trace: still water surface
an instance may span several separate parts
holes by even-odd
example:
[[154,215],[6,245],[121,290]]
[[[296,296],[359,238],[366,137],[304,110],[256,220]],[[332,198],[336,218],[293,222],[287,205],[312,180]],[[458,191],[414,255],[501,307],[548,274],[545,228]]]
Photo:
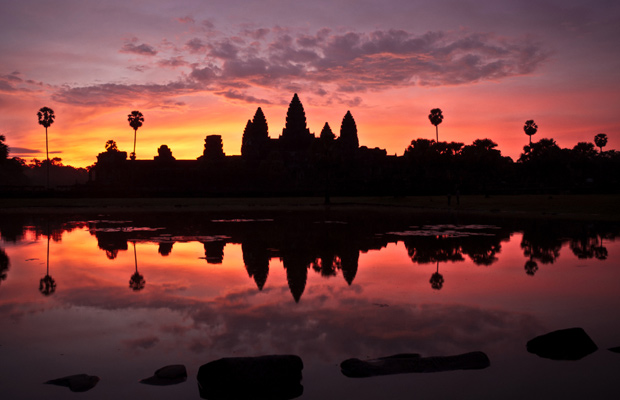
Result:
[[[6,216],[0,224],[0,321],[0,394],[5,399],[67,398],[100,399],[200,399],[195,376],[201,365],[219,358],[293,353],[303,359],[303,399],[586,398],[617,398],[619,393],[620,354],[607,350],[620,345],[620,246],[615,239],[620,230],[616,225],[581,222],[537,221],[413,215],[295,213],[227,214],[176,214],[172,215]],[[369,359],[404,353],[417,353],[426,356],[450,356],[475,351],[487,353],[491,364],[487,369],[395,375],[369,378],[347,378],[338,365],[347,358]],[[582,326],[600,349],[579,361],[552,361],[526,352],[526,341],[549,331]],[[160,367],[184,363],[190,375],[185,383],[163,387],[137,383]],[[102,379],[92,390],[77,394],[64,387],[41,384],[48,380],[84,372]]]

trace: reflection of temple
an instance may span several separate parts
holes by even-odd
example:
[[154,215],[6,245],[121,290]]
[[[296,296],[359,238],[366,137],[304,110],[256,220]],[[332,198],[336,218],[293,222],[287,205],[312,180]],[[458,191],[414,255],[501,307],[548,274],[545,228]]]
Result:
[[209,264],[220,264],[223,262],[224,254],[224,248],[226,243],[223,241],[209,241],[203,243],[205,252],[205,258]]
[[[154,243],[163,257],[171,255],[175,241],[200,241],[204,247],[204,257],[209,264],[222,264],[224,257],[224,247],[229,243],[241,245],[243,262],[249,278],[253,279],[258,290],[262,290],[267,284],[271,259],[280,259],[285,269],[289,288],[295,301],[300,301],[305,290],[310,269],[326,279],[341,276],[350,286],[356,277],[360,252],[383,248],[389,243],[403,242],[411,259],[416,265],[432,264],[432,288],[439,288],[443,283],[443,276],[439,271],[439,263],[464,262],[466,255],[475,265],[488,266],[495,263],[501,250],[501,242],[508,240],[514,231],[523,232],[521,244],[525,259],[525,273],[533,276],[541,264],[553,262],[559,255],[562,246],[568,245],[574,257],[604,259],[608,256],[603,240],[613,240],[620,232],[618,226],[613,224],[598,226],[591,224],[560,223],[556,221],[504,221],[503,228],[481,225],[420,225],[420,215],[415,215],[409,220],[401,214],[365,213],[361,218],[359,212],[343,213],[309,211],[276,213],[277,217],[257,213],[256,220],[248,217],[238,221],[236,213],[233,218],[216,220],[211,216],[189,216],[190,224],[183,214],[159,215],[137,215],[116,221],[92,221],[34,220],[29,216],[8,216],[0,221],[0,233],[4,241],[23,240],[26,232],[31,231],[39,238],[60,241],[64,232],[77,228],[87,228],[107,257],[114,258],[119,250],[128,251],[128,243]],[[8,273],[8,256],[0,249],[0,279],[5,279]],[[40,282],[42,293],[53,293],[56,283],[49,277]],[[142,289],[144,279],[138,272],[136,258],[134,287]]]
[[[243,262],[249,277],[253,279],[259,291],[265,287],[269,274],[270,260],[280,259],[286,272],[287,280],[292,295],[296,302],[300,300],[305,290],[309,269],[325,277],[332,277],[340,274],[350,286],[357,275],[359,251],[366,251],[372,248],[379,249],[387,244],[387,240],[375,237],[372,233],[344,223],[318,223],[313,218],[308,222],[295,216],[288,219],[282,219],[277,222],[269,220],[243,224],[234,221],[214,223],[208,220],[194,231],[188,233],[184,226],[172,227],[166,232],[158,232],[148,229],[133,229],[130,222],[119,222],[114,228],[107,222],[93,223],[89,227],[96,238],[99,248],[105,251],[107,258],[114,258],[119,250],[127,250],[129,242],[155,242],[158,246],[158,251],[161,256],[171,255],[175,239],[200,240],[204,247],[204,259],[210,264],[221,264],[224,259],[224,249],[227,243],[241,243]],[[135,287],[144,287],[136,284]]]

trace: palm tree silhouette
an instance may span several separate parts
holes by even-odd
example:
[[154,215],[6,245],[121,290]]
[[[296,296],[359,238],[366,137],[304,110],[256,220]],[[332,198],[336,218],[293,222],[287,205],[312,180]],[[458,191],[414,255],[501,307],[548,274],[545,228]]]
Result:
[[538,265],[536,261],[534,261],[533,257],[530,257],[530,259],[526,261],[524,268],[526,272],[526,274],[533,277],[538,270]]
[[599,133],[594,137],[594,141],[596,145],[596,146],[600,148],[600,152],[602,155],[603,151],[603,147],[606,146],[608,139],[606,134],[604,133]]
[[5,251],[1,248],[0,249],[0,285],[2,281],[6,280],[7,276],[7,271],[9,270],[10,262],[9,258]]
[[144,277],[140,274],[139,273],[137,267],[137,255],[136,250],[135,241],[133,241],[134,255],[135,268],[135,272],[131,277],[129,283],[129,288],[130,288],[134,291],[139,291],[145,288],[145,282],[146,284]]
[[443,286],[444,280],[443,276],[438,272],[439,265],[439,261],[437,261],[437,269],[435,273],[433,273],[430,279],[431,287],[436,290],[441,290]]
[[56,289],[56,285],[55,281],[49,274],[49,251],[50,239],[49,228],[48,226],[47,245],[47,255],[46,259],[47,267],[46,275],[40,279],[39,290],[43,295],[48,296],[54,293]]
[[437,108],[431,110],[429,115],[428,117],[432,125],[436,126],[436,140],[438,143],[438,125],[442,122],[444,117],[443,117],[441,109]]
[[532,135],[536,134],[538,127],[535,123],[534,120],[527,120],[523,128],[525,133],[529,136],[529,146],[531,147],[532,144],[531,139]]
[[129,124],[134,130],[134,144],[133,151],[130,156],[131,159],[134,160],[136,159],[136,140],[137,132],[138,128],[142,126],[144,119],[143,114],[139,111],[136,110],[131,112],[128,116],[128,120]]
[[37,113],[38,119],[39,124],[45,127],[46,147],[47,171],[47,187],[49,190],[49,174],[50,164],[48,146],[48,135],[47,130],[51,125],[54,121],[55,117],[54,112],[51,108],[46,107],[42,107]]

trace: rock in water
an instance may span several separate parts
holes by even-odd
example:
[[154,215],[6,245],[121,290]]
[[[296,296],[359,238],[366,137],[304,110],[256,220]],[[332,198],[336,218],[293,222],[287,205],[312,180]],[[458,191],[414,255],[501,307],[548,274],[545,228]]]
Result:
[[341,364],[341,371],[345,376],[355,378],[397,374],[406,373],[426,373],[470,369],[480,369],[487,368],[490,364],[488,357],[485,353],[478,351],[452,356],[421,357],[419,354],[402,354],[363,361],[355,358],[345,360]]
[[295,355],[268,355],[257,357],[246,357],[224,358],[202,365],[199,369],[197,378],[201,397],[205,399],[261,399],[286,400],[298,397],[304,392],[301,384],[303,364],[301,358]]
[[610,348],[608,350],[612,352],[619,353],[620,353],[620,346],[616,347]]
[[50,384],[54,385],[67,387],[73,392],[84,392],[94,388],[101,378],[85,374],[77,374],[47,381],[45,384]]
[[186,381],[187,377],[187,373],[186,369],[184,365],[169,365],[159,369],[155,372],[153,376],[140,380],[140,383],[159,386],[165,386],[177,384],[181,383]]
[[527,351],[540,357],[555,360],[578,360],[598,350],[597,346],[582,328],[572,328],[554,331],[537,337],[527,342]]

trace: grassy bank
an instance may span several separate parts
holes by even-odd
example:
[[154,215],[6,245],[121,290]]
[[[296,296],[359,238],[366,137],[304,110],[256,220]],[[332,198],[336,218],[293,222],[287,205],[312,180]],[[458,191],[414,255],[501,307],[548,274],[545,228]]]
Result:
[[[389,210],[393,212],[419,212],[498,213],[509,215],[522,215],[530,217],[567,218],[620,221],[620,195],[519,195],[515,196],[461,196],[458,205],[454,196],[449,204],[446,196],[390,197],[360,197],[332,198],[329,209],[358,209]],[[0,199],[0,213],[100,213],[129,212],[185,212],[230,211],[269,211],[318,210],[326,207],[322,198],[107,198],[95,199],[29,198],[27,199]]]

